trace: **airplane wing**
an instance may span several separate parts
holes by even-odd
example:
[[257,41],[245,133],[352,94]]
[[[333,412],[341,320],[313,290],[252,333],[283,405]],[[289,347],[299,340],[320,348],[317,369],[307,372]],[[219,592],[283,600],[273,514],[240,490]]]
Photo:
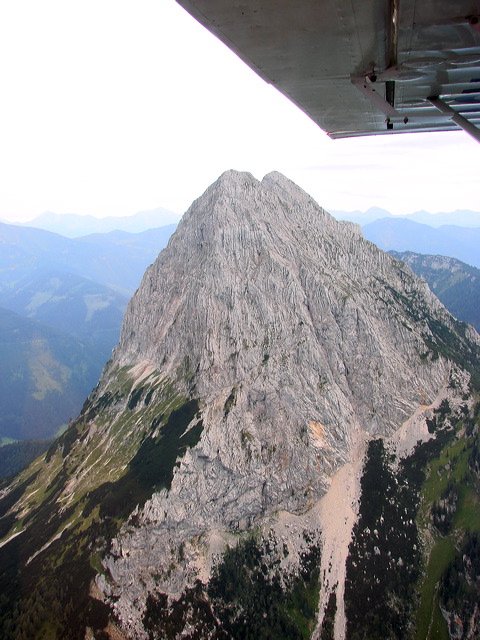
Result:
[[417,131],[443,131],[463,128],[480,142],[480,0],[297,0],[176,0],[194,17],[228,46],[266,81],[274,86],[300,108],[332,138]]

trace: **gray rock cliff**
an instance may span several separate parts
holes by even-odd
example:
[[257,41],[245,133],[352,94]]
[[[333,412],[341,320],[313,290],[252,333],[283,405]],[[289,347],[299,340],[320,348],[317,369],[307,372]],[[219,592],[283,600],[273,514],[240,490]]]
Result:
[[[279,510],[304,515],[325,492],[333,475],[349,458],[359,436],[391,435],[420,405],[430,404],[448,379],[453,363],[435,351],[437,321],[453,327],[450,316],[425,285],[406,267],[364,239],[357,225],[337,222],[291,181],[274,172],[259,182],[249,174],[230,171],[222,175],[189,209],[168,245],[145,276],[126,313],[121,338],[108,371],[133,365],[154,367],[176,383],[186,395],[199,398],[204,428],[200,442],[183,457],[170,490],[154,494],[141,513],[141,531],[124,530],[117,540],[114,555],[105,561],[115,584],[105,586],[107,595],[119,597],[117,608],[125,618],[136,619],[131,602],[141,602],[149,589],[158,588],[174,595],[201,573],[183,565],[163,580],[152,579],[150,567],[161,561],[168,566],[178,546],[211,531],[244,530],[260,524]],[[139,579],[148,589],[138,589]]]
[[[18,493],[2,545],[18,544],[37,531],[35,544],[29,545],[25,571],[45,571],[75,543],[92,568],[89,597],[111,606],[116,631],[110,637],[145,638],[151,598],[179,601],[199,581],[207,584],[222,553],[252,530],[262,540],[276,540],[283,550],[276,561],[285,576],[298,574],[312,548],[322,547],[320,618],[334,585],[338,585],[335,638],[344,637],[345,624],[342,601],[345,560],[355,515],[365,442],[379,436],[393,440],[396,452],[408,452],[418,439],[429,438],[425,416],[445,398],[456,408],[468,392],[470,374],[478,364],[479,337],[473,329],[456,321],[411,269],[365,240],[356,224],[337,222],[301,189],[279,173],[270,173],[260,182],[248,173],[227,171],[194,202],[154,264],[149,267],[126,312],[120,342],[78,419],[45,457],[4,494]],[[189,637],[186,617],[183,630],[170,637]],[[29,489],[33,478],[46,492]],[[228,638],[205,631],[203,637]]]

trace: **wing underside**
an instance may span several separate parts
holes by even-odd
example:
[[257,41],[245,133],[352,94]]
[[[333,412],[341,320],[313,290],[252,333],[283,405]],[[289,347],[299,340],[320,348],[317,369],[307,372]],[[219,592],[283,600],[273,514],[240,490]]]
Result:
[[472,127],[472,136],[480,125],[480,0],[302,0],[297,3],[285,0],[259,0],[252,2],[233,0],[176,0],[190,13],[228,46],[265,80],[282,92],[333,138],[413,131],[444,131]]

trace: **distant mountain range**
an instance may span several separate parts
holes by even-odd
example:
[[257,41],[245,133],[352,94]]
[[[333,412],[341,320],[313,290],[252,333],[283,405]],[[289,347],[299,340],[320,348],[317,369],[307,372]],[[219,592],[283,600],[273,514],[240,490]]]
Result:
[[100,351],[103,363],[110,356],[111,351],[118,341],[119,329],[128,300],[127,296],[122,295],[103,285],[83,277],[57,269],[36,269],[16,283],[15,288],[6,288],[0,292],[0,303],[5,307],[21,315],[50,326],[69,334]]
[[54,233],[34,228],[0,223],[0,290],[4,286],[16,286],[20,279],[39,269],[56,269],[86,278],[109,287],[129,297],[138,286],[147,266],[153,262],[161,249],[165,246],[177,225],[169,225],[137,234],[116,231],[106,234],[96,234],[73,239]]
[[427,225],[400,218],[391,217],[377,220],[363,226],[364,236],[385,251],[410,251],[423,254],[449,256],[476,267],[480,267],[480,227],[471,228],[449,225],[435,229]]
[[[59,214],[52,212],[45,212],[28,222],[15,224],[20,226],[37,228],[56,233],[71,238],[75,238],[97,233],[104,234],[113,231],[125,231],[131,233],[139,233],[147,230],[178,223],[181,215],[164,208],[159,207],[152,210],[142,211],[130,216],[114,216],[99,218],[89,215],[67,214]],[[337,219],[353,221],[363,226],[382,218],[406,219],[437,228],[444,225],[453,225],[465,227],[480,227],[480,212],[468,210],[458,210],[451,212],[430,213],[423,210],[410,214],[395,216],[385,209],[377,207],[372,207],[364,212],[358,210],[352,211],[332,210],[328,211]]]
[[51,212],[44,212],[39,216],[25,223],[16,223],[24,226],[38,228],[60,234],[67,237],[74,238],[94,233],[106,233],[117,230],[122,230],[131,233],[137,233],[150,229],[178,223],[181,216],[169,210],[160,207],[153,210],[141,211],[131,216],[121,217],[120,216],[99,218],[88,215],[66,214],[59,214]]
[[103,366],[94,350],[86,348],[79,340],[63,332],[0,307],[0,442],[9,439],[51,438],[62,424],[66,423],[77,414],[87,395],[95,385],[96,377]]
[[102,369],[118,342],[122,318],[129,298],[138,286],[148,265],[154,261],[176,227],[174,224],[136,234],[118,231],[72,239],[44,230],[0,223],[0,443],[16,439],[50,438],[72,417],[77,415],[86,397],[98,379]]
[[409,265],[416,274],[424,279],[435,294],[453,315],[459,319],[473,325],[480,334],[480,270],[453,258],[435,255],[424,255],[411,252],[401,252],[390,251],[389,253]]
[[362,226],[383,218],[400,219],[404,219],[437,228],[446,225],[452,225],[464,227],[480,227],[480,212],[468,210],[458,210],[448,213],[442,212],[433,214],[425,211],[420,211],[407,215],[394,215],[383,208],[373,207],[364,212],[358,210],[350,212],[342,211],[329,211],[333,216],[339,220],[347,220],[358,223]]

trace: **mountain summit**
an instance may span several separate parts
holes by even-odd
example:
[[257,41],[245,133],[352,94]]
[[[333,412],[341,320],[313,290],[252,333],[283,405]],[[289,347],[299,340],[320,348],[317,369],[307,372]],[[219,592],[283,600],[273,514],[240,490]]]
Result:
[[[6,637],[29,637],[29,611],[34,610],[53,638],[244,638],[246,623],[269,629],[273,638],[318,636],[330,617],[337,637],[343,637],[347,623],[344,602],[347,555],[359,502],[363,455],[371,439],[390,439],[398,456],[410,455],[417,440],[432,438],[427,425],[433,411],[445,399],[453,409],[467,406],[469,382],[477,367],[480,339],[472,328],[456,321],[410,269],[364,239],[358,225],[334,220],[303,191],[279,173],[270,173],[260,182],[248,173],[227,171],[191,205],[168,244],[145,275],[126,312],[120,342],[77,420],[47,453],[4,488],[1,515],[3,583],[7,608],[1,612]],[[265,584],[268,588],[268,611],[259,595],[248,604],[228,601],[232,581],[247,594]],[[245,575],[257,585],[242,586]],[[44,603],[54,599],[59,604],[47,608]],[[235,575],[240,562],[245,574]]]

